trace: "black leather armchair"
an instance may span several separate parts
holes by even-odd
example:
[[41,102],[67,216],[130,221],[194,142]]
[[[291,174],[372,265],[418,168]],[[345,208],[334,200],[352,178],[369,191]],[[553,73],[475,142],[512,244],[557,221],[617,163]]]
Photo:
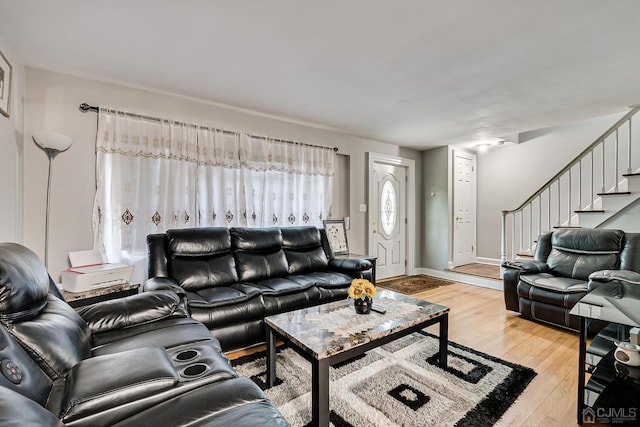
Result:
[[269,425],[288,425],[258,387],[247,378],[239,378],[227,361],[218,342],[202,324],[188,317],[179,297],[172,291],[164,290],[151,292],[85,307],[77,312],[61,299],[46,270],[34,253],[18,244],[0,242],[0,425],[63,425],[82,426],[183,424],[196,421],[201,425],[220,425],[228,420],[237,420],[224,425],[249,425],[244,415]]
[[327,248],[325,232],[314,227],[287,227],[283,228],[195,228],[170,230],[163,234],[148,235],[149,261],[149,279],[144,286],[144,290],[171,289],[183,296],[191,317],[205,324],[221,343],[224,351],[250,346],[265,340],[264,316],[345,298],[351,281],[359,277],[371,277],[372,263],[363,259],[335,259]]
[[579,319],[568,313],[571,309],[595,284],[590,284],[603,279],[602,270],[616,271],[625,270],[640,272],[640,234],[607,229],[558,229],[558,230],[540,235],[533,260],[513,260],[503,263],[504,271],[503,278],[505,305],[508,310],[519,312],[525,317],[550,323],[575,330],[579,329]]

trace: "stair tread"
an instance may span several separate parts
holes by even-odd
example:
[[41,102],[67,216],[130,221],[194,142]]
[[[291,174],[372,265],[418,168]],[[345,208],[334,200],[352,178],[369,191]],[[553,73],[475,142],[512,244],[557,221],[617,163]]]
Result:
[[568,229],[579,228],[583,228],[580,226],[576,226],[573,225],[569,226],[553,226],[554,229],[560,229],[564,228]]
[[592,209],[588,210],[576,210],[573,212],[578,213],[603,213],[606,211],[602,210],[595,209]]
[[628,195],[632,193],[628,191],[625,192],[611,192],[597,193],[598,196],[607,195]]
[[526,258],[533,258],[534,256],[534,254],[532,253],[522,252],[524,253],[516,253],[516,256]]

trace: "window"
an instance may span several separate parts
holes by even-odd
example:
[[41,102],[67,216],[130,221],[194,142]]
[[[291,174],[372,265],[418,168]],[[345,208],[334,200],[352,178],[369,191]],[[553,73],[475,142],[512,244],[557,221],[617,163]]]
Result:
[[397,194],[395,188],[390,180],[386,180],[382,187],[380,202],[380,224],[382,225],[382,229],[385,235],[390,236],[394,229],[397,221],[398,212],[397,207]]

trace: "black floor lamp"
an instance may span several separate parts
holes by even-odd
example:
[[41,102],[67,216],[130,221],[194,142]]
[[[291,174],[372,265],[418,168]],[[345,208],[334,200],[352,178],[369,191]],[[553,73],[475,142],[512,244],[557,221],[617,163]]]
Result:
[[46,207],[45,236],[45,249],[44,264],[48,269],[48,251],[49,245],[48,243],[49,229],[50,200],[52,169],[52,161],[58,154],[67,150],[72,145],[72,141],[70,137],[58,133],[50,132],[34,132],[33,139],[37,146],[43,150],[47,154],[48,160],[48,179],[47,184]]

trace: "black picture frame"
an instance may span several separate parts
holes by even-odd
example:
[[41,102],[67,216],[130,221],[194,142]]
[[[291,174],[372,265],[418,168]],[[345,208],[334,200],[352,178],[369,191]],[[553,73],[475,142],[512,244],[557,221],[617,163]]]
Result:
[[323,223],[329,244],[334,255],[349,255],[348,243],[345,224],[345,220],[324,220]]
[[2,52],[0,50],[0,114],[9,117],[10,113],[11,89],[12,67]]

